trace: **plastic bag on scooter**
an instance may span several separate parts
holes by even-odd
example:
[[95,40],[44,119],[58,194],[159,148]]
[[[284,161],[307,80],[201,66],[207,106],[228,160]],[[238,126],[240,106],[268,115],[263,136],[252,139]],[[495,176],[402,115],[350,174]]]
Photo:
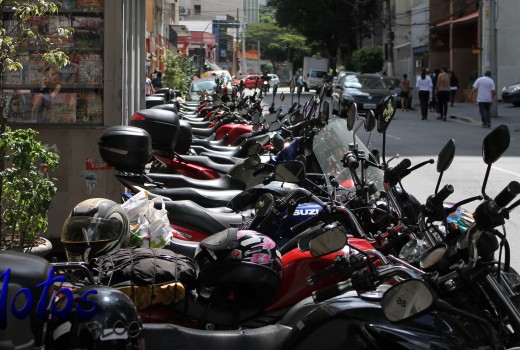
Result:
[[[163,199],[159,197],[149,200],[147,191],[143,191],[138,193],[122,205],[123,209],[127,212],[130,221],[132,234],[131,245],[140,246],[140,245],[151,248],[161,248],[167,245],[173,236]],[[160,209],[155,208],[155,203],[160,203]]]

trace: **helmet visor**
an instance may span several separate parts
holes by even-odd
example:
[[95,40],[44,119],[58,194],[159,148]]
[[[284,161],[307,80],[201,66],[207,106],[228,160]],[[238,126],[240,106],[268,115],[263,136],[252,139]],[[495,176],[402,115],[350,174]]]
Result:
[[102,219],[85,216],[72,216],[67,219],[63,227],[61,235],[61,241],[64,243],[85,243],[89,244],[92,242],[109,242],[118,239],[123,230],[123,224],[120,220],[114,219]]

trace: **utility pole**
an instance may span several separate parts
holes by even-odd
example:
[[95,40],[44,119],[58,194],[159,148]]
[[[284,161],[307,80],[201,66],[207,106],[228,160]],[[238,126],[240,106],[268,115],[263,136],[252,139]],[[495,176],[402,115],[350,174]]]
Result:
[[233,47],[233,60],[232,65],[233,75],[236,77],[238,75],[237,68],[237,63],[238,51],[237,53],[238,47],[238,26],[237,28],[239,21],[239,9],[237,8],[236,22],[235,27],[235,31]]
[[[495,82],[495,86],[497,83],[497,57],[496,28],[495,17],[496,19],[496,0],[482,0],[481,7],[481,12],[480,16],[481,20],[481,41],[482,45],[481,58],[481,74],[488,70],[491,70],[491,77]],[[491,117],[497,117],[497,109],[496,98],[491,107]]]
[[391,11],[390,0],[385,0],[386,10],[386,20],[387,38],[386,42],[387,58],[387,69],[386,73],[389,77],[394,75],[393,59],[393,46],[394,34],[392,30],[392,16]]

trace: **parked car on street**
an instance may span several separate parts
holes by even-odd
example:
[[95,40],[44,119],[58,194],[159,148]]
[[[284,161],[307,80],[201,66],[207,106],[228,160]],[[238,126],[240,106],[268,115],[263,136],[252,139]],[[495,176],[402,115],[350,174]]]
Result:
[[275,74],[268,74],[268,75],[270,78],[269,83],[272,88],[275,85],[279,85],[280,83],[279,77]]
[[381,106],[384,97],[392,94],[380,75],[371,74],[347,74],[339,79],[338,83],[334,85],[332,93],[332,109],[333,113],[342,117],[346,117],[348,109],[352,103],[356,103],[359,115],[364,115],[369,110],[376,110]]
[[511,103],[516,106],[520,106],[520,82],[517,82],[517,83],[507,86],[502,89],[501,97],[503,102],[510,103]]
[[204,91],[208,91],[211,94],[216,86],[215,77],[212,76],[207,78],[197,79],[193,80],[190,86],[188,93],[188,101],[199,101],[201,96]]
[[[253,89],[258,88],[262,85],[263,81],[259,75],[253,74],[251,75],[246,75],[240,76],[237,80],[236,78],[234,82],[237,86],[239,84],[241,80],[245,83],[244,84],[245,88]],[[256,82],[256,77],[258,77],[258,84],[259,85],[255,86]]]
[[[401,99],[400,95],[401,91],[399,84],[400,85],[401,78],[396,77],[382,76],[382,78],[394,97],[396,104],[397,107],[402,108],[401,103]],[[412,97],[411,92],[409,95],[409,108],[413,110]]]

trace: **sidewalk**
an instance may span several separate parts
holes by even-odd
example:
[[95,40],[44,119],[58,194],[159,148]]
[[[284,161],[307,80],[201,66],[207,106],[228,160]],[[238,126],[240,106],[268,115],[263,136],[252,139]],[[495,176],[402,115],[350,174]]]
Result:
[[[504,124],[508,126],[511,132],[520,132],[520,107],[516,107],[509,103],[498,102],[497,113],[497,117],[492,118],[491,122],[493,126],[497,126],[501,124]],[[448,106],[448,117],[454,119],[480,126],[481,122],[478,105],[469,103],[455,103],[454,107]],[[420,110],[420,105],[413,105],[416,111]]]

